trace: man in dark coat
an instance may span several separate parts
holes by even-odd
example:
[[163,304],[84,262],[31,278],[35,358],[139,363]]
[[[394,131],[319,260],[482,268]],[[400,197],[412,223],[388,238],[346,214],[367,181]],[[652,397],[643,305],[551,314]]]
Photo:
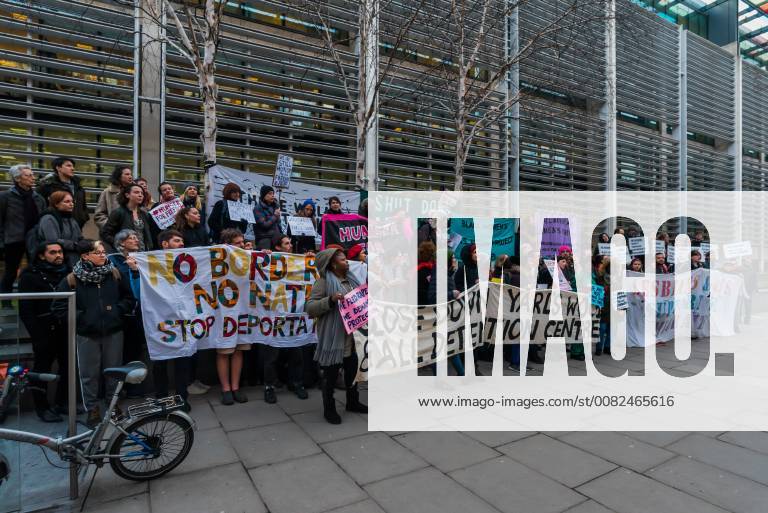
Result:
[[35,177],[30,166],[21,164],[10,167],[10,172],[14,185],[9,189],[0,193],[0,243],[4,247],[5,255],[5,272],[0,283],[0,293],[10,293],[25,251],[31,251],[35,248],[26,248],[26,235],[37,223],[41,214],[45,210],[46,202],[44,198],[34,191]]
[[73,197],[75,205],[73,212],[73,216],[81,228],[84,226],[89,219],[89,215],[87,209],[85,190],[81,185],[80,180],[75,174],[75,162],[72,158],[66,157],[58,157],[52,161],[53,172],[45,176],[41,181],[37,188],[37,192],[44,198],[46,202],[52,193],[59,190],[69,192]]

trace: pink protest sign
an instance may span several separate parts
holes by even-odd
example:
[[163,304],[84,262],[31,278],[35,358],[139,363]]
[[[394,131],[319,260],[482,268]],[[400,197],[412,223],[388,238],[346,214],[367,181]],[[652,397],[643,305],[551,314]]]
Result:
[[341,316],[347,333],[350,334],[367,324],[368,314],[368,285],[366,283],[354,289],[344,296],[342,300],[338,303]]

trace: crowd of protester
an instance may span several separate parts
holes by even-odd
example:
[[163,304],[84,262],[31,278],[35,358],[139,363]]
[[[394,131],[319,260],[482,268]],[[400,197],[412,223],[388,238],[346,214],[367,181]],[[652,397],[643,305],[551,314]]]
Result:
[[[0,285],[1,293],[11,293],[18,278],[18,292],[75,292],[77,345],[78,413],[87,413],[86,422],[92,426],[100,420],[102,399],[112,395],[117,382],[103,376],[103,369],[139,359],[151,366],[152,383],[125,386],[127,397],[166,397],[172,389],[182,398],[185,411],[190,411],[189,394],[204,394],[211,388],[199,379],[202,354],[150,362],[141,315],[141,286],[134,252],[207,246],[218,243],[269,252],[295,253],[315,256],[319,275],[305,309],[316,320],[320,343],[296,348],[278,348],[264,344],[243,344],[216,351],[215,366],[224,406],[249,401],[242,388],[246,366],[249,385],[264,385],[264,401],[274,404],[283,385],[301,400],[309,398],[308,388],[321,385],[325,418],[332,424],[341,423],[333,396],[339,375],[343,371],[347,411],[368,412],[353,381],[357,373],[357,358],[352,337],[345,333],[336,304],[344,293],[359,285],[357,278],[350,273],[347,258],[365,262],[365,251],[360,244],[346,251],[335,245],[317,253],[315,236],[283,234],[280,208],[273,187],[263,186],[254,209],[255,224],[230,217],[227,200],[239,201],[244,193],[234,182],[223,187],[223,199],[215,203],[208,219],[199,189],[194,183],[184,187],[181,207],[172,226],[161,230],[149,213],[155,206],[178,199],[173,185],[165,181],[158,186],[159,201],[153,202],[146,179],[135,179],[130,165],[117,165],[110,176],[110,184],[100,193],[93,220],[99,232],[98,241],[83,237],[83,227],[89,219],[85,193],[75,172],[76,164],[73,158],[61,157],[52,160],[52,171],[35,187],[35,176],[30,165],[18,164],[9,169],[14,186],[0,193],[0,237],[5,257],[5,269]],[[67,334],[68,304],[66,300],[20,300],[19,313],[32,341],[35,372],[49,372],[56,366],[61,377],[56,388],[54,405],[42,390],[34,391],[34,407],[43,422],[60,422],[67,411]],[[317,228],[316,205],[307,199],[294,215],[311,218]],[[341,213],[341,200],[332,196],[325,212]],[[23,260],[28,263],[19,274]]]
[[[417,297],[419,305],[437,305],[437,256],[436,235],[434,219],[422,221],[418,229]],[[611,244],[612,236],[607,233],[599,233],[592,248],[591,279],[592,285],[604,288],[604,302],[600,312],[599,337],[595,344],[594,356],[610,355],[610,319],[611,313],[610,256],[601,252],[600,244]],[[556,265],[560,291],[577,291],[573,249],[564,244],[550,263],[528,248],[521,253],[532,260],[526,263],[537,267],[536,288],[552,289],[554,269],[548,266]],[[449,301],[457,298],[467,289],[480,282],[476,244],[466,244],[461,247],[459,258],[449,249],[447,253],[447,297]],[[746,256],[739,267],[730,261],[720,269],[744,277],[745,295],[740,298],[738,318],[746,323],[750,322],[753,297],[757,290],[757,275],[752,260]],[[489,281],[520,287],[521,257],[518,243],[517,255],[499,255],[489,266]],[[704,230],[693,230],[691,237],[690,270],[710,268],[710,246]],[[666,231],[656,238],[664,244],[654,245],[652,270],[657,274],[671,274],[676,271],[668,248],[675,246],[670,236]],[[510,344],[504,346],[504,357],[510,370],[520,370],[520,345]],[[477,363],[494,358],[492,348],[481,346],[473,350],[476,375],[483,375]],[[646,255],[629,256],[625,270],[644,274],[646,268]],[[540,344],[529,344],[527,363],[543,364],[545,355],[544,346]],[[644,236],[638,227],[617,227],[613,235],[622,235],[628,243],[631,238]],[[584,345],[579,343],[566,345],[570,359],[585,361]],[[464,354],[450,356],[449,361],[456,375],[464,375]],[[436,368],[433,363],[420,372],[426,375],[435,375]]]

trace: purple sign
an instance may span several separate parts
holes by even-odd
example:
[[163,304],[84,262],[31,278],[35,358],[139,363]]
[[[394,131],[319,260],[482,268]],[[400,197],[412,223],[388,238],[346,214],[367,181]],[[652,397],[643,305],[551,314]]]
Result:
[[547,259],[555,259],[558,254],[560,246],[568,246],[572,248],[569,222],[567,218],[544,218],[543,225],[541,243],[541,251],[540,258]]

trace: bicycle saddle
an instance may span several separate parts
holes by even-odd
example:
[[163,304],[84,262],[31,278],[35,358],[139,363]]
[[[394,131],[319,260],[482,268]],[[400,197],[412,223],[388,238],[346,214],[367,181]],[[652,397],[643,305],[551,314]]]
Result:
[[134,361],[122,366],[103,369],[103,373],[105,377],[111,377],[130,384],[137,384],[142,382],[145,378],[147,374],[147,368],[145,364],[139,361]]

